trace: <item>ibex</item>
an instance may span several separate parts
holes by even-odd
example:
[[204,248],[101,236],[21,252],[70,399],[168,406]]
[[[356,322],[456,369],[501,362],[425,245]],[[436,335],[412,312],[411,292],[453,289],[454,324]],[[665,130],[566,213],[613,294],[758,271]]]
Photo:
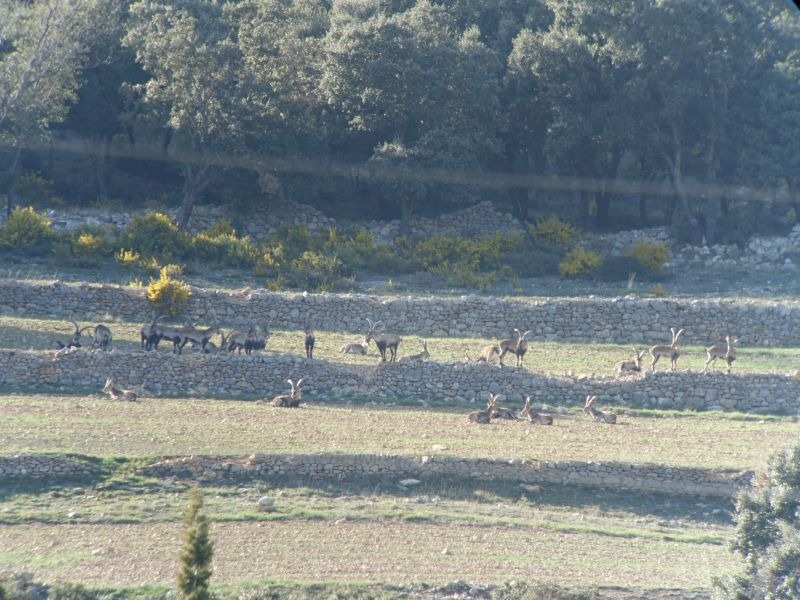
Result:
[[602,422],[610,424],[616,424],[616,415],[612,413],[598,410],[593,405],[597,398],[597,395],[587,395],[584,411],[591,416],[594,421],[598,422]]
[[346,353],[355,354],[366,355],[368,350],[369,341],[366,337],[362,342],[352,343],[346,343],[340,347],[340,353]]
[[315,337],[314,332],[312,328],[312,322],[310,318],[306,323],[305,328],[305,338],[304,343],[306,355],[307,359],[313,359],[313,352],[315,344]]
[[487,408],[484,410],[473,411],[468,414],[468,421],[473,422],[479,424],[489,424],[491,421],[492,412],[491,411],[491,399],[487,404]]
[[187,343],[191,343],[193,348],[199,345],[202,351],[205,351],[205,348],[210,339],[219,333],[219,327],[213,325],[205,329],[199,329],[193,324],[184,327],[179,330],[180,341],[178,343],[178,353],[181,354],[183,349]]
[[291,379],[287,380],[291,387],[291,394],[283,394],[275,396],[272,401],[272,405],[276,407],[289,407],[291,408],[298,407],[300,402],[302,393],[301,386],[303,382],[302,378],[295,384]]
[[245,338],[244,347],[245,353],[249,355],[254,351],[266,349],[267,341],[270,334],[269,331],[269,325],[268,321],[263,329],[257,325],[255,325],[249,330],[247,335]]
[[245,344],[248,334],[253,331],[255,326],[252,326],[249,331],[237,330],[231,331],[223,342],[221,349],[225,349],[229,352],[233,352],[235,350],[240,354],[245,348]]
[[475,362],[495,363],[499,363],[499,359],[501,352],[500,346],[496,344],[492,344],[484,347],[481,351],[480,355]]
[[71,335],[55,338],[51,341],[51,347],[54,349],[61,349],[75,347],[81,347],[81,342],[82,332],[88,329],[92,328],[92,326],[88,326],[81,329],[75,321],[69,321],[74,326],[75,330]]
[[616,369],[619,374],[637,373],[641,373],[641,367],[642,359],[647,350],[643,350],[639,353],[636,348],[633,348],[635,359],[632,361],[622,361],[616,365]]
[[680,350],[677,346],[678,340],[685,329],[681,329],[676,332],[676,330],[673,326],[670,330],[672,334],[672,341],[670,345],[656,345],[650,348],[649,352],[652,358],[651,370],[655,372],[655,365],[661,357],[669,357],[671,361],[671,370],[675,371],[678,358],[681,354]]
[[103,324],[99,324],[94,327],[93,339],[91,347],[93,349],[97,347],[104,351],[109,349],[112,339],[112,333],[109,327]]
[[364,339],[368,342],[373,339],[381,355],[382,362],[386,362],[386,354],[387,348],[390,352],[390,362],[395,362],[398,348],[401,339],[398,335],[389,333],[376,332],[376,328],[383,322],[379,320],[374,323],[368,318],[369,329]]
[[707,372],[708,366],[712,365],[712,372],[715,371],[715,362],[719,357],[726,361],[728,367],[726,372],[730,373],[732,364],[736,359],[736,350],[734,346],[738,341],[738,339],[731,340],[730,336],[725,336],[726,346],[718,345],[713,345],[706,349],[707,356],[708,358],[704,367],[704,372]]
[[508,408],[499,406],[497,403],[497,398],[498,394],[494,394],[490,393],[489,396],[488,407],[492,418],[498,418],[516,420],[516,416],[512,410]]
[[177,327],[159,325],[158,321],[168,315],[159,315],[153,320],[149,326],[145,325],[142,329],[141,335],[143,348],[146,350],[157,350],[160,342],[164,339],[173,342],[173,352],[178,352],[178,347],[181,342],[181,328]]
[[550,415],[535,412],[530,405],[530,396],[525,396],[525,405],[518,415],[521,417],[525,417],[532,423],[546,425],[553,425],[553,417]]
[[499,346],[501,350],[499,358],[500,364],[502,365],[503,357],[508,353],[514,354],[517,359],[517,367],[521,367],[523,357],[527,351],[528,344],[525,338],[531,331],[529,330],[522,333],[515,327],[513,331],[517,333],[517,339],[504,339],[499,342]]
[[419,353],[414,354],[405,356],[400,358],[398,362],[402,363],[419,362],[426,361],[430,356],[427,346],[427,341],[421,340],[423,351]]
[[115,382],[114,378],[108,378],[105,385],[103,392],[109,394],[112,399],[116,400],[131,401],[137,401],[137,396],[134,391],[130,390],[119,389],[115,387]]

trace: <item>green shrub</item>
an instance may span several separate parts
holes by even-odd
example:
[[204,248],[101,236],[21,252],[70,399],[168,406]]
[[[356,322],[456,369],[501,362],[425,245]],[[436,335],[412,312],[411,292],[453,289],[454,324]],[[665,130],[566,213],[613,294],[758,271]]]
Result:
[[15,194],[25,203],[34,206],[43,207],[53,204],[52,197],[54,186],[53,181],[45,179],[39,172],[28,172],[16,180],[13,186]]
[[239,238],[233,233],[223,233],[214,235],[204,232],[198,234],[192,239],[193,259],[224,266],[241,268],[255,266],[259,259],[259,250],[248,238]]
[[191,292],[188,284],[176,278],[182,274],[182,268],[177,265],[166,265],[160,269],[159,278],[151,280],[146,292],[147,298],[154,306],[157,313],[162,314],[167,314],[174,317],[184,312]]
[[602,263],[602,259],[598,253],[580,247],[576,247],[569,252],[559,264],[559,271],[562,276],[571,277],[587,276],[598,270]]
[[318,291],[330,291],[335,289],[340,280],[348,274],[342,262],[338,257],[311,251],[307,251],[292,262],[292,270],[290,275],[293,279],[296,286],[309,288]]
[[225,218],[222,218],[217,221],[207,230],[204,233],[213,238],[225,235],[230,235],[236,237],[237,233],[229,219]]
[[44,215],[38,213],[31,207],[15,207],[8,219],[0,228],[0,246],[16,249],[29,253],[42,253],[48,250],[54,238],[50,222]]
[[641,267],[650,273],[661,273],[665,264],[670,259],[669,246],[663,243],[641,240],[636,242],[632,249],[626,252],[626,255],[634,258]]
[[161,213],[151,213],[144,215],[134,215],[125,230],[123,237],[123,246],[131,249],[146,257],[158,258],[161,262],[185,258],[191,249],[191,241],[187,233],[179,228],[171,218]]
[[539,220],[535,227],[530,232],[536,244],[541,247],[547,249],[560,249],[565,248],[573,244],[580,239],[580,232],[570,224],[554,216]]
[[212,596],[209,589],[209,583],[212,573],[213,544],[210,538],[209,522],[206,516],[202,513],[203,503],[203,495],[197,487],[190,492],[190,502],[184,518],[184,526],[180,556],[180,568],[178,576],[178,587],[182,600],[211,600]]

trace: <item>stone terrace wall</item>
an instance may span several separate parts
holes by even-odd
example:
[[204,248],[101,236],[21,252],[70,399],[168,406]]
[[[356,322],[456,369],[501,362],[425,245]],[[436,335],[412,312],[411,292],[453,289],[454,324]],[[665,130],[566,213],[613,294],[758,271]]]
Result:
[[161,477],[189,477],[206,481],[251,477],[294,476],[316,479],[343,479],[368,476],[439,478],[443,476],[452,477],[512,481],[530,484],[565,484],[589,487],[604,487],[683,495],[702,495],[732,497],[741,489],[751,484],[753,472],[710,471],[649,465],[636,465],[615,463],[557,462],[479,459],[448,457],[428,457],[357,455],[266,455],[256,454],[246,458],[190,457],[161,461],[146,468],[144,473]]
[[82,459],[59,455],[46,455],[27,454],[23,455],[0,456],[0,481],[4,478],[11,478],[57,476],[68,477],[93,475],[97,470],[96,466]]
[[[729,332],[739,338],[742,346],[796,346],[800,340],[800,303],[724,300],[644,299],[630,297],[607,299],[589,297],[536,299],[465,296],[451,298],[435,297],[387,297],[352,294],[273,293],[262,289],[230,292],[217,290],[194,289],[187,312],[195,319],[215,320],[225,327],[240,327],[269,320],[275,329],[300,329],[311,314],[318,330],[363,332],[366,328],[365,318],[381,319],[389,329],[404,335],[498,338],[510,335],[515,327],[533,330],[532,338],[576,342],[651,344],[669,341],[669,328],[675,326],[687,329],[681,343],[704,345]],[[65,285],[58,282],[36,284],[3,279],[0,283],[0,313],[30,316],[44,316],[82,321],[117,319],[137,322],[148,320],[152,311],[143,289],[109,285]]]
[[387,400],[404,399],[453,401],[454,405],[475,400],[481,405],[489,392],[503,393],[509,401],[521,402],[523,394],[531,394],[535,401],[557,406],[582,406],[584,397],[589,393],[598,395],[598,405],[630,406],[704,410],[713,409],[797,414],[800,410],[800,378],[780,375],[748,375],[717,373],[647,372],[643,378],[619,379],[566,378],[545,376],[514,368],[500,368],[490,365],[454,363],[427,363],[416,365],[391,363],[377,366],[345,365],[287,355],[175,355],[165,352],[90,352],[81,349],[53,360],[52,353],[32,351],[0,351],[0,385],[101,390],[107,376],[114,376],[122,387],[133,387],[145,394],[216,395],[265,398],[287,391],[286,378],[305,378],[304,397],[310,401],[325,401],[356,396]]
[[[451,477],[514,481],[526,484],[563,484],[590,487],[606,487],[680,495],[732,497],[752,482],[753,472],[721,471],[614,463],[556,462],[478,459],[446,457],[427,457],[360,455],[271,455],[255,454],[245,458],[234,457],[197,456],[166,459],[147,466],[141,471],[148,476],[168,477],[218,483],[249,478],[266,479],[273,477],[298,476],[311,479],[345,479],[369,476],[388,477]],[[95,470],[89,464],[58,455],[16,455],[0,458],[0,480],[27,477],[59,476],[66,477],[89,475]]]

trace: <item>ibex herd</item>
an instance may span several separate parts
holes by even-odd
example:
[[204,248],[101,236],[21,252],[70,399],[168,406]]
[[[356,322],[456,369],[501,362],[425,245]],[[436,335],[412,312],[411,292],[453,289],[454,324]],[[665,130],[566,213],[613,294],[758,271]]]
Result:
[[[531,397],[526,395],[524,407],[520,411],[516,412],[512,409],[498,405],[498,394],[490,393],[485,410],[472,411],[468,415],[468,422],[479,424],[489,424],[492,419],[505,419],[516,420],[525,417],[531,424],[552,425],[554,420],[552,415],[536,412],[531,405]],[[611,424],[616,424],[616,414],[595,409],[593,405],[597,398],[597,395],[587,395],[583,410],[593,421]]]
[[[648,349],[652,359],[651,370],[655,372],[655,366],[660,358],[669,358],[672,372],[676,370],[677,361],[682,353],[677,343],[685,330],[672,327],[670,331],[672,335],[671,344],[657,344]],[[715,372],[715,360],[722,359],[727,363],[727,373],[731,372],[732,363],[736,360],[736,350],[735,345],[739,339],[732,339],[729,335],[724,337],[726,345],[715,344],[705,349],[707,357],[703,371],[707,373],[709,365]],[[642,372],[642,360],[647,350],[640,351],[633,347],[634,360],[621,362],[616,365],[617,373],[622,375]]]

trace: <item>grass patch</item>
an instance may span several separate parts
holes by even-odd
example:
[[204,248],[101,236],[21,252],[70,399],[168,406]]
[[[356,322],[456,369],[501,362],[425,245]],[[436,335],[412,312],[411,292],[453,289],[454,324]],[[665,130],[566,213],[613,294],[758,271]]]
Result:
[[[619,361],[632,359],[630,344],[600,344],[566,343],[533,340],[524,359],[523,368],[532,372],[558,376],[566,374],[608,376],[615,375],[615,366]],[[73,330],[68,321],[1,316],[0,321],[0,349],[47,350],[53,338]],[[800,369],[800,353],[797,348],[742,348],[737,348],[737,359],[733,367],[733,373],[789,373]],[[343,344],[360,341],[364,332],[316,332],[315,357],[335,363],[359,365],[376,365],[381,359],[373,344],[366,356],[342,354],[338,350]],[[442,363],[463,362],[465,356],[476,359],[482,347],[495,340],[475,338],[432,338],[427,338],[431,361]],[[267,353],[304,355],[304,333],[299,330],[273,329],[268,342]],[[107,320],[114,336],[113,348],[127,352],[141,349],[140,331],[143,324]],[[705,348],[697,346],[685,346],[678,364],[681,370],[702,371],[706,359]],[[399,349],[399,356],[418,352],[421,346],[421,336],[404,336]],[[171,345],[161,344],[159,352],[171,352]],[[96,322],[79,322],[82,327]],[[645,357],[645,366],[649,368],[649,357]],[[514,365],[512,356],[505,364]],[[669,368],[658,363],[658,370]]]

